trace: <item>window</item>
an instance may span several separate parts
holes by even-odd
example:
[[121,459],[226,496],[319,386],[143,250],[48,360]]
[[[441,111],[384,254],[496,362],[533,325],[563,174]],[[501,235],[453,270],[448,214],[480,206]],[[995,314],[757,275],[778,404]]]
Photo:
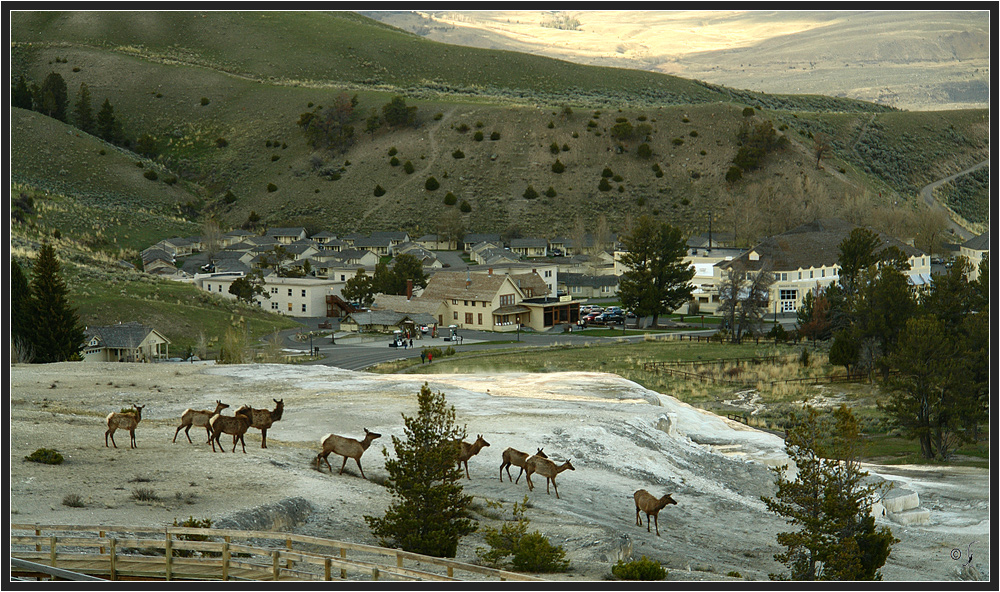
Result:
[[473,324],[473,313],[465,313],[465,322],[468,326],[469,325]]
[[798,272],[798,277],[797,279],[801,280],[802,278],[802,272]]
[[453,305],[457,305],[457,299],[453,299],[452,302]]
[[809,272],[809,278],[812,279],[814,278],[814,272],[815,271],[811,270]]
[[211,292],[212,290],[212,288],[211,284],[206,284],[207,290],[207,291]]
[[821,269],[821,277],[825,278],[826,277],[825,272],[826,271],[825,268],[823,269]]
[[464,300],[463,303],[464,306],[468,306],[469,304],[467,300]]
[[787,281],[787,273],[780,273],[780,281]]
[[278,288],[274,287],[272,287],[271,290],[271,294],[277,294],[278,292]]
[[483,324],[483,317],[482,313],[478,313],[477,318],[479,326]]
[[292,312],[292,304],[290,301],[287,305],[287,308],[288,312]]
[[301,307],[301,312],[305,313],[307,310],[307,306],[306,304],[302,304]]
[[346,281],[345,279],[345,275],[343,274],[341,274],[340,279],[340,281]]
[[271,309],[274,310],[278,310],[278,303],[276,302],[272,302],[271,305]]
[[291,297],[292,295],[292,291],[293,293],[292,289],[289,288],[288,291],[288,296]]
[[514,295],[500,295],[500,305],[505,306],[514,305]]
[[304,289],[302,290],[301,291],[301,295],[304,299],[306,296],[306,290]]
[[453,313],[453,320],[458,320],[458,312],[456,311],[454,312]]
[[797,290],[793,289],[783,289],[779,291],[779,296],[780,300],[795,300],[797,297]]

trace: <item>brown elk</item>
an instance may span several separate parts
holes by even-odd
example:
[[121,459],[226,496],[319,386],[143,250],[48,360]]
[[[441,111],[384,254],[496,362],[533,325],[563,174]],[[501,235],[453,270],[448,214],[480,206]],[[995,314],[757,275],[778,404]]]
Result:
[[141,412],[144,406],[137,406],[132,404],[134,411],[125,411],[113,412],[108,415],[106,419],[108,427],[105,436],[106,441],[104,445],[108,446],[108,438],[110,435],[112,445],[117,448],[114,438],[114,434],[117,429],[121,429],[129,431],[130,435],[130,448],[137,448],[135,436],[135,429],[141,420]]
[[556,493],[558,500],[559,498],[558,489],[555,482],[556,475],[566,470],[575,470],[569,458],[561,465],[557,465],[551,460],[536,455],[529,458],[525,463],[525,470],[529,491],[532,491],[534,487],[531,478],[532,473],[536,473],[546,478],[546,490],[549,495],[549,482],[551,482],[552,486]]
[[195,410],[190,408],[186,409],[181,418],[181,424],[177,427],[173,441],[174,443],[179,432],[183,427],[190,444],[193,443],[190,438],[189,431],[192,426],[205,426],[207,437],[206,443],[210,443],[212,434],[208,423],[211,417],[220,413],[224,409],[230,406],[217,400],[217,405],[214,411],[204,410]]
[[472,444],[462,441],[458,441],[459,448],[458,452],[457,461],[460,467],[464,464],[467,477],[471,481],[468,469],[468,460],[480,452],[485,447],[491,446],[481,435],[477,435],[476,441]]
[[224,452],[224,447],[221,446],[220,438],[222,433],[233,434],[233,451],[234,453],[237,440],[242,444],[243,452],[246,453],[245,447],[244,434],[251,425],[252,421],[252,411],[250,407],[244,405],[235,411],[235,416],[226,416],[219,414],[212,417],[209,421],[209,425],[212,431],[211,443],[214,452],[216,451],[215,447],[218,442],[220,451]]
[[273,423],[281,419],[283,412],[283,400],[272,399],[276,404],[275,410],[259,409],[252,409],[252,415],[253,419],[251,427],[260,429],[262,434],[262,448],[267,448],[266,441],[267,430],[271,427]]
[[[500,479],[502,483],[504,469],[506,469],[509,480],[513,480],[516,484],[519,480],[520,476],[524,474],[525,464],[530,455],[520,451],[511,447],[503,451],[502,456],[502,463],[500,467]],[[521,470],[516,480],[511,477],[509,468],[511,465],[519,467]],[[537,453],[533,456],[538,456],[542,458],[548,458],[541,448],[537,448]]]
[[668,505],[677,503],[671,496],[671,494],[665,494],[662,498],[657,498],[644,489],[640,489],[634,493],[634,497],[636,513],[636,525],[641,527],[642,523],[640,516],[640,511],[645,512],[646,514],[647,532],[650,532],[649,517],[652,516],[656,527],[656,535],[660,536],[658,529],[658,514],[661,509]]
[[361,441],[332,434],[326,435],[321,441],[322,452],[318,454],[315,461],[317,470],[320,470],[320,462],[324,460],[332,474],[332,467],[328,461],[328,456],[333,453],[343,456],[343,462],[339,474],[343,473],[348,458],[353,458],[356,462],[362,477],[366,479],[360,461],[362,454],[367,450],[374,439],[381,437],[381,434],[364,429],[365,437]]

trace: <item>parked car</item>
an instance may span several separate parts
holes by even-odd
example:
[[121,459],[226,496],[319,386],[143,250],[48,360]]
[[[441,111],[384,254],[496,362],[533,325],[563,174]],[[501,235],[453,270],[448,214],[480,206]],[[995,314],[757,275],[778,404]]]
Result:
[[588,322],[591,324],[601,326],[606,324],[606,318],[603,312],[595,317]]
[[604,317],[603,318],[603,324],[609,325],[618,324],[623,324],[625,321],[625,316],[619,313],[608,313],[606,312],[600,316]]

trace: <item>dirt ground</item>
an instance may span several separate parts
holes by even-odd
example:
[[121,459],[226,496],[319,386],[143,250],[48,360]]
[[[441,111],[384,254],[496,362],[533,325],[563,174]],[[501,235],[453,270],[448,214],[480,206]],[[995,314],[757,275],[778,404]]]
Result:
[[[475,496],[475,519],[499,527],[485,500],[502,501],[506,511],[528,493],[530,525],[567,550],[571,571],[544,577],[570,581],[605,579],[624,548],[662,562],[670,580],[764,580],[784,567],[774,561],[775,535],[787,527],[782,519],[767,512],[759,496],[773,494],[773,477],[767,467],[784,463],[782,440],[693,408],[610,374],[574,373],[483,375],[373,375],[320,366],[66,363],[10,367],[10,521],[18,523],[107,525],[167,525],[190,517],[211,519],[217,527],[280,530],[377,545],[362,516],[381,516],[393,500],[384,488],[384,448],[392,449],[391,436],[403,437],[402,414],[416,414],[416,394],[425,379],[434,391],[443,391],[471,438],[480,433],[491,445],[468,462],[472,479],[464,482],[466,492]],[[886,580],[959,581],[970,543],[978,572],[989,577],[990,497],[988,470],[879,466],[868,469],[920,495],[921,507],[931,511],[928,524],[904,526],[882,518],[899,540],[882,572]],[[284,400],[284,416],[268,433],[268,449],[261,449],[259,430],[247,432],[247,453],[213,453],[202,428],[191,428],[191,444],[182,432],[171,442],[185,408],[213,409],[217,398],[230,405],[227,414],[242,404],[273,409],[275,399]],[[544,492],[544,478],[529,495],[524,478],[517,484],[498,480],[501,452],[507,447],[533,452],[539,446],[558,463],[570,458],[575,469],[558,475],[559,497]],[[364,428],[383,434],[361,458],[368,480],[362,479],[353,460],[339,476],[340,457],[330,456],[335,474],[313,468],[320,441],[328,432],[361,439]],[[660,537],[636,525],[632,493],[642,487],[657,495],[670,492],[678,503],[660,512]],[[104,447],[105,415],[133,403],[146,405],[136,436],[138,448],[130,450],[128,432],[116,433],[117,448]],[[67,460],[57,467],[27,461],[23,457],[42,447],[57,449]],[[485,546],[481,531],[461,540],[457,559],[474,562],[476,548]],[[140,488],[154,491],[159,501],[136,502],[131,493]],[[68,493],[81,496],[83,508],[62,504]],[[950,556],[956,548],[963,550],[960,561]]]

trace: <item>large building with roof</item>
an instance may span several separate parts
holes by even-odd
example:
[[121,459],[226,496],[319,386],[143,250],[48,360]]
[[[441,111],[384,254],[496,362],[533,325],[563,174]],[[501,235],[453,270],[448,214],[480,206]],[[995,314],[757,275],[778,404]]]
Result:
[[969,281],[976,281],[979,276],[979,269],[982,261],[989,253],[989,230],[982,234],[967,241],[960,246],[960,255],[966,257],[972,266],[972,268],[967,275]]
[[169,355],[170,340],[156,330],[136,322],[128,322],[107,326],[87,327],[84,332],[85,337],[82,353],[83,361],[97,361],[148,362],[166,359]]
[[[730,260],[718,263],[723,277],[736,264],[744,265],[749,272],[770,271],[775,275],[775,282],[771,287],[769,312],[780,313],[795,313],[801,305],[807,293],[820,291],[839,279],[839,246],[858,226],[839,219],[827,218],[804,224],[778,235],[765,239],[746,252]],[[918,290],[931,284],[930,256],[918,249],[883,233],[876,232],[880,243],[875,252],[892,246],[899,248],[907,257],[911,268],[907,273],[911,284]]]

